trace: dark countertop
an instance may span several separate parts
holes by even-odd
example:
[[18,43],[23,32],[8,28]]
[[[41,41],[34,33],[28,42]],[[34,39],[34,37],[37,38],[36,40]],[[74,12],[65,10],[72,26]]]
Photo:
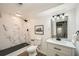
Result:
[[0,56],[4,56],[15,51],[24,47],[29,45],[31,44],[23,43],[18,45],[5,49],[0,51]]

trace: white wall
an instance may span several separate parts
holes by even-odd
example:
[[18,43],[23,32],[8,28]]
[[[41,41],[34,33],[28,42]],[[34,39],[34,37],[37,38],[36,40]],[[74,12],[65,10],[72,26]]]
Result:
[[73,35],[75,34],[76,30],[75,31],[76,25],[76,20],[75,22],[76,17],[75,19],[76,15],[75,17],[76,13],[75,15],[76,10],[74,9],[71,10],[67,12],[68,14],[68,39],[71,40],[73,39]]
[[[76,10],[76,26],[75,30],[78,31],[79,29],[79,5],[78,3]],[[78,55],[79,57],[79,41],[77,41],[76,44],[76,55]]]
[[[47,38],[51,37],[51,16],[53,16],[55,14],[65,13],[68,14],[68,40],[72,41],[74,33],[77,31],[75,30],[76,29],[76,22],[75,19],[76,19],[76,16],[75,15],[76,15],[76,9],[75,9],[76,6],[75,7],[72,5],[69,4],[69,5],[65,5],[60,8],[60,6],[58,7],[58,9],[57,9],[57,6],[56,9],[53,8],[52,10],[54,9],[54,11],[51,12],[50,14],[50,10],[49,10],[43,13],[43,14],[41,13],[41,16],[33,18],[30,19],[29,24],[28,24],[29,30],[31,31],[29,32],[30,33],[30,36],[31,38],[30,39],[39,39],[40,38],[42,39],[43,43],[42,43],[42,50],[43,50],[43,52],[47,52],[45,51],[46,50],[46,47],[47,45],[46,45],[46,42],[45,42]],[[44,25],[44,35],[36,35],[36,34],[34,34],[34,27],[35,25]],[[66,8],[69,7],[68,10]],[[58,11],[58,13],[56,11]],[[54,31],[56,30],[54,29]],[[61,9],[59,10],[59,9]],[[63,11],[63,10],[65,10]],[[46,12],[48,12],[46,13]],[[55,13],[53,14],[53,13]],[[49,14],[47,15],[47,14]],[[72,7],[71,6],[72,6]],[[70,7],[71,7],[71,8]],[[66,10],[65,9],[66,9]],[[49,12],[48,11],[49,11]],[[55,12],[54,12],[55,11]],[[45,13],[45,14],[44,13]],[[46,14],[46,15],[45,14]]]
[[[44,53],[44,51],[47,52],[45,51],[47,47],[45,40],[46,42],[46,39],[51,37],[51,16],[49,17],[48,16],[41,18],[31,19],[30,23],[29,27],[30,25],[30,35],[31,39],[37,39],[41,38],[43,42],[42,45],[42,49]],[[75,10],[71,10],[67,12],[68,16],[68,40],[72,41],[71,40],[73,39],[73,35],[75,32],[75,22],[74,18],[75,20],[74,14],[75,16]],[[44,25],[44,35],[38,35],[34,34],[34,26],[36,25]],[[56,31],[54,27],[54,31],[53,29],[54,33]],[[55,33],[55,34],[56,34],[57,33]]]
[[[6,13],[2,13],[0,19],[0,50],[11,47],[12,46],[14,46],[18,44],[23,43],[26,41],[28,40],[26,40],[28,36],[27,35],[26,27],[27,27],[26,23],[21,19],[17,17],[10,15]],[[4,28],[4,27],[6,27],[5,31]],[[25,37],[26,35],[26,39]]]
[[79,30],[79,5],[78,3],[76,10],[76,30]]
[[[46,39],[50,37],[51,37],[51,19],[48,17],[42,17],[44,18],[40,17],[35,17],[37,18],[33,18],[29,20],[29,22],[28,26],[30,35],[30,39],[42,39],[42,44],[41,42],[42,46],[41,47],[44,52],[45,50],[47,46],[45,42]],[[35,33],[34,29],[35,25],[44,25],[44,35],[39,35],[35,34]],[[45,49],[43,49],[44,47]]]

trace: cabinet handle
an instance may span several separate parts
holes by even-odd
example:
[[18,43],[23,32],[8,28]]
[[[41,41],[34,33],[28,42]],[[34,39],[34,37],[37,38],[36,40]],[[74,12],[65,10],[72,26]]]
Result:
[[54,49],[55,49],[60,51],[61,49],[55,47]]
[[55,56],[60,56],[57,54],[55,54]]

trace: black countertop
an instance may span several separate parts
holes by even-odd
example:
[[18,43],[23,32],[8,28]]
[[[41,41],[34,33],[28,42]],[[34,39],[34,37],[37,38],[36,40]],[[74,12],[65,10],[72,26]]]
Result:
[[30,44],[24,43],[18,45],[5,49],[0,51],[0,56],[4,56],[17,50],[29,45]]

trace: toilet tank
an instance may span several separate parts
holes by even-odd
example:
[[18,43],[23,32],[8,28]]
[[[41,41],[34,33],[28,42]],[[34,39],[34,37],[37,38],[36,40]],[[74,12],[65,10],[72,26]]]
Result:
[[31,45],[33,45],[37,46],[41,44],[41,39],[31,39]]

